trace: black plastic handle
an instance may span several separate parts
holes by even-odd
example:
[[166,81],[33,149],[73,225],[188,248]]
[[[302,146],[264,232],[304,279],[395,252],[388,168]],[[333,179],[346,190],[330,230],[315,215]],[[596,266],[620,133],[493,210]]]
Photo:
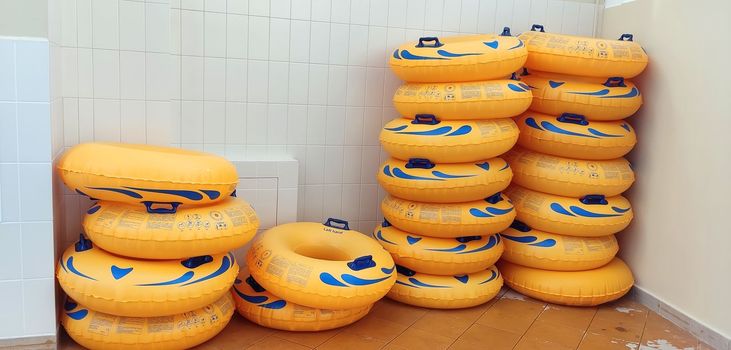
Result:
[[514,71],[512,74],[511,72],[510,80],[514,80],[518,81],[520,80],[518,76]]
[[432,114],[416,114],[413,121],[410,123],[415,124],[420,124],[435,125],[441,122],[436,118],[436,116]]
[[407,276],[413,276],[417,273],[416,272],[412,270],[407,268],[400,265],[396,265],[396,269],[398,273]]
[[[148,213],[155,214],[171,214],[176,213],[178,207],[181,203],[177,202],[167,203],[162,203],[147,201],[143,201],[145,202],[142,202],[146,207]],[[167,204],[171,206],[170,208],[155,208],[151,207],[155,204]]]
[[436,165],[429,160],[430,159],[422,158],[410,158],[406,164],[406,168],[413,168],[430,169],[432,168]]
[[583,115],[568,113],[563,113],[556,119],[560,122],[565,123],[571,123],[585,126],[589,124],[589,123]]
[[510,227],[517,230],[521,232],[529,232],[531,229],[528,225],[520,221],[516,220],[515,220],[511,223]]
[[611,77],[607,79],[607,80],[603,85],[607,87],[626,87],[623,77]]
[[524,67],[522,71],[521,76],[523,76],[530,75],[530,74],[527,68]]
[[[420,37],[419,40],[418,45],[417,43],[416,47],[432,47],[436,48],[444,45],[440,42],[438,37]],[[425,44],[425,42],[434,42],[434,44],[430,46],[430,45]]]
[[[345,230],[349,230],[349,226],[348,221],[340,219],[330,218],[328,218],[324,224],[326,226]],[[333,225],[335,224],[340,225],[340,227],[336,226]]]
[[500,36],[512,36],[511,32],[509,27],[505,26],[507,27],[504,27],[502,33],[501,32]]
[[533,24],[530,30],[532,31],[536,31],[545,32],[544,26],[539,24]]
[[580,198],[580,200],[583,204],[590,205],[607,205],[608,203],[604,195],[592,194],[590,195],[585,195],[584,197]]
[[237,191],[235,190],[229,195],[232,197],[237,197]]
[[468,242],[482,239],[482,237],[480,236],[462,236],[464,237],[459,237],[455,238],[458,242],[462,243],[466,243]]
[[625,33],[620,36],[618,40],[623,41],[625,41],[625,38],[628,41],[633,41],[633,34]]
[[204,264],[209,263],[213,261],[213,258],[209,255],[203,255],[205,256],[200,256],[194,257],[181,261],[181,264],[187,268],[193,269],[198,267]]
[[87,239],[83,233],[79,233],[79,241],[75,243],[75,250],[76,252],[80,252],[92,249],[93,245],[91,240]]
[[486,198],[485,201],[491,204],[495,204],[503,200],[501,193],[502,192],[498,192]]

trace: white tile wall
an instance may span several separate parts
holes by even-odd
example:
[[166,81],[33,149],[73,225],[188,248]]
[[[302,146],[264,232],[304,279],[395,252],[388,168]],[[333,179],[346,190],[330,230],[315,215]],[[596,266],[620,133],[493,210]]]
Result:
[[[418,36],[501,31],[503,26],[510,26],[514,34],[527,30],[532,23],[544,23],[549,30],[571,34],[592,35],[596,8],[592,2],[575,0],[186,0],[161,1],[154,3],[129,0],[62,0],[62,13],[63,129],[65,147],[87,140],[115,140],[175,145],[187,148],[205,150],[237,158],[266,155],[295,157],[299,162],[299,189],[289,196],[298,197],[298,219],[319,221],[332,215],[352,221],[357,229],[369,232],[379,219],[379,199],[384,195],[375,182],[375,172],[384,155],[378,144],[378,134],[383,123],[397,116],[391,105],[391,95],[400,83],[387,69],[388,52],[405,40],[415,40]],[[77,199],[72,208],[83,208],[85,199]],[[76,220],[64,226],[77,230]],[[8,90],[0,82],[0,94]]]
[[[56,336],[56,327],[54,301],[54,260],[53,199],[51,166],[58,136],[53,134],[52,114],[59,111],[60,103],[54,104],[56,94],[52,92],[55,81],[50,78],[50,69],[60,69],[60,50],[46,39],[12,38],[0,37],[0,266],[0,310],[0,339],[41,336]],[[57,22],[49,23],[49,29],[53,29]],[[52,59],[58,59],[59,64],[52,64]]]

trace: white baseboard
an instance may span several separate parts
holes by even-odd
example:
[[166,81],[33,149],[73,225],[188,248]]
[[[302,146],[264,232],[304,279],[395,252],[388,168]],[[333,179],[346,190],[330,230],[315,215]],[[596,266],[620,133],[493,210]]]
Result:
[[661,316],[669,320],[681,328],[689,332],[705,343],[717,350],[731,350],[731,339],[716,331],[704,324],[694,319],[670,305],[666,303],[647,291],[634,285],[629,295],[634,300],[644,305]]
[[0,349],[15,349],[19,350],[26,349],[36,349],[40,350],[51,349],[55,349],[57,345],[57,336],[53,335],[48,335],[46,336],[36,336],[17,338],[0,339]]

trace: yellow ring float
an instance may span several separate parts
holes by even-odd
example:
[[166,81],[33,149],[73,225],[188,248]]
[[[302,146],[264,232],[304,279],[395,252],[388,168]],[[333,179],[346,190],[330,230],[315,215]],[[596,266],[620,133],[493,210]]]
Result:
[[518,142],[520,146],[533,151],[562,157],[591,160],[607,160],[621,157],[628,153],[633,148],[637,141],[634,129],[626,121],[613,121],[603,122],[587,121],[584,117],[579,115],[563,114],[557,117],[533,112],[527,112],[516,119],[520,132]]
[[387,195],[381,203],[381,210],[386,220],[395,226],[408,232],[417,232],[425,236],[441,238],[454,238],[466,236],[476,236],[501,232],[510,225],[516,215],[513,205],[509,198],[503,194],[498,193],[481,200],[461,203],[427,203],[410,201]]
[[577,271],[593,269],[607,264],[613,259],[619,249],[616,238],[612,235],[597,237],[578,237],[555,234],[533,229],[519,221],[515,221],[511,227],[500,233],[506,249],[502,255],[502,259],[519,265],[547,270],[562,271]]
[[206,206],[184,206],[178,209],[176,213],[166,214],[148,214],[142,206],[124,203],[100,201],[88,209],[83,221],[84,230],[95,244],[107,251],[123,256],[146,259],[179,259],[195,256],[228,252],[244,245],[253,237],[259,226],[259,219],[249,204],[241,199],[231,197],[223,201]]
[[521,186],[538,191],[562,196],[577,197],[592,194],[598,194],[608,196],[618,195],[627,190],[635,180],[634,173],[628,161],[624,157],[611,160],[583,160],[567,158],[544,154],[520,148],[515,148],[504,155],[513,170],[514,174],[513,182]]
[[627,265],[617,257],[606,265],[595,269],[582,271],[550,271],[521,266],[502,260],[498,263],[498,267],[502,273],[506,284],[511,288],[522,294],[547,302],[564,305],[579,306],[594,306],[618,299],[627,293],[631,288],[634,282],[632,273]]
[[642,104],[642,96],[635,85],[621,77],[602,78],[580,77],[531,71],[529,75],[525,73],[519,79],[531,87],[533,98],[530,109],[534,111],[554,115],[565,113],[584,115],[587,119],[601,121],[620,120],[635,114]]
[[329,218],[325,224],[304,222],[280,225],[266,231],[254,242],[247,258],[248,265],[251,274],[260,285],[273,294],[287,301],[314,308],[325,309],[351,309],[371,304],[383,297],[391,287],[396,279],[393,259],[378,243],[361,233],[350,230],[346,221]]
[[239,269],[232,254],[207,255],[182,260],[169,260],[159,261],[131,259],[111,254],[96,247],[82,235],[81,240],[67,249],[58,264],[56,273],[60,285],[69,297],[83,305],[99,312],[122,316],[139,317],[149,317],[173,315],[197,309],[214,302],[227,293],[237,274]]
[[483,271],[470,274],[449,276],[422,274],[397,265],[398,277],[396,283],[388,294],[388,298],[407,304],[423,307],[441,309],[450,309],[465,308],[483,304],[496,296],[500,291],[504,281],[499,270],[494,265]]
[[503,244],[499,235],[469,236],[454,238],[437,238],[417,235],[400,230],[385,220],[383,224],[377,227],[374,232],[374,237],[392,256],[397,264],[418,272],[437,275],[452,275],[479,272],[495,264],[503,252]]
[[624,34],[617,40],[610,40],[595,38],[545,33],[543,26],[534,24],[530,31],[522,33],[519,37],[527,47],[529,55],[524,67],[536,70],[581,76],[600,77],[613,77],[618,76],[629,78],[639,75],[645,68],[648,62],[648,56],[640,45],[634,42],[632,34]]
[[246,270],[242,269],[232,288],[232,292],[238,313],[245,318],[255,323],[265,327],[289,331],[321,331],[341,327],[357,321],[369,313],[372,304],[349,309],[337,310],[312,308],[292,303],[279,298],[265,290]]
[[402,80],[414,82],[445,82],[487,80],[499,78],[507,75],[524,64],[528,54],[524,44],[517,38],[511,36],[509,28],[505,27],[503,34],[464,35],[438,38],[434,37],[421,37],[418,42],[412,42],[402,45],[393,52],[389,62],[392,70]]
[[452,203],[474,201],[485,198],[506,188],[510,183],[512,176],[512,172],[507,162],[500,158],[468,163],[450,163],[435,164],[427,159],[415,158],[405,161],[390,158],[383,163],[377,177],[378,183],[390,194],[396,197],[416,201],[436,203]]
[[584,237],[594,237],[611,235],[620,231],[627,227],[633,218],[633,213],[629,201],[622,196],[606,197],[599,195],[590,195],[580,198],[563,197],[530,190],[513,184],[505,192],[512,199],[517,215],[517,219],[538,230],[565,235]]
[[385,151],[395,158],[405,160],[412,158],[425,158],[437,163],[460,163],[477,161],[483,159],[496,157],[510,150],[515,144],[518,139],[519,129],[511,118],[471,121],[440,121],[434,115],[420,114],[413,119],[397,118],[386,124],[380,134],[380,141]]
[[500,119],[518,115],[527,110],[531,103],[532,96],[530,87],[524,83],[514,80],[493,80],[458,83],[411,83],[400,86],[395,93],[393,99],[394,108],[404,117],[412,118],[419,114],[433,114],[442,121],[451,120]]
[[[167,147],[110,143],[87,143],[74,146],[63,155],[57,165],[61,178],[66,185],[80,194],[96,199],[129,203],[143,203],[149,207],[155,203],[168,203],[173,207],[167,211],[173,211],[181,204],[210,204],[227,198],[235,189],[238,179],[235,167],[224,158],[210,154]],[[157,212],[164,211],[158,207]]]
[[210,339],[223,330],[232,317],[234,308],[232,298],[229,293],[225,293],[222,297],[213,303],[198,309],[166,317],[129,317],[112,315],[98,312],[78,304],[71,300],[66,300],[60,319],[62,325],[72,339],[84,347],[90,349],[123,350],[151,349],[160,350],[170,350],[191,348]]

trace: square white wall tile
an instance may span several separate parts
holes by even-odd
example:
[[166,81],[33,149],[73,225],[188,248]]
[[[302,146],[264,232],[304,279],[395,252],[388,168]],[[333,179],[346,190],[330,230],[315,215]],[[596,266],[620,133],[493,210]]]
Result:
[[10,338],[20,336],[24,334],[23,313],[23,290],[22,281],[18,280],[16,281],[0,281],[0,298],[3,302],[3,311],[0,315],[0,338]]
[[55,286],[55,282],[54,278],[27,280],[23,281],[22,291],[23,295],[23,330],[25,334],[46,335],[55,335],[56,329]]
[[45,40],[20,40],[15,42],[15,62],[16,96],[18,101],[33,102],[48,102],[50,97],[49,51],[49,43]]

